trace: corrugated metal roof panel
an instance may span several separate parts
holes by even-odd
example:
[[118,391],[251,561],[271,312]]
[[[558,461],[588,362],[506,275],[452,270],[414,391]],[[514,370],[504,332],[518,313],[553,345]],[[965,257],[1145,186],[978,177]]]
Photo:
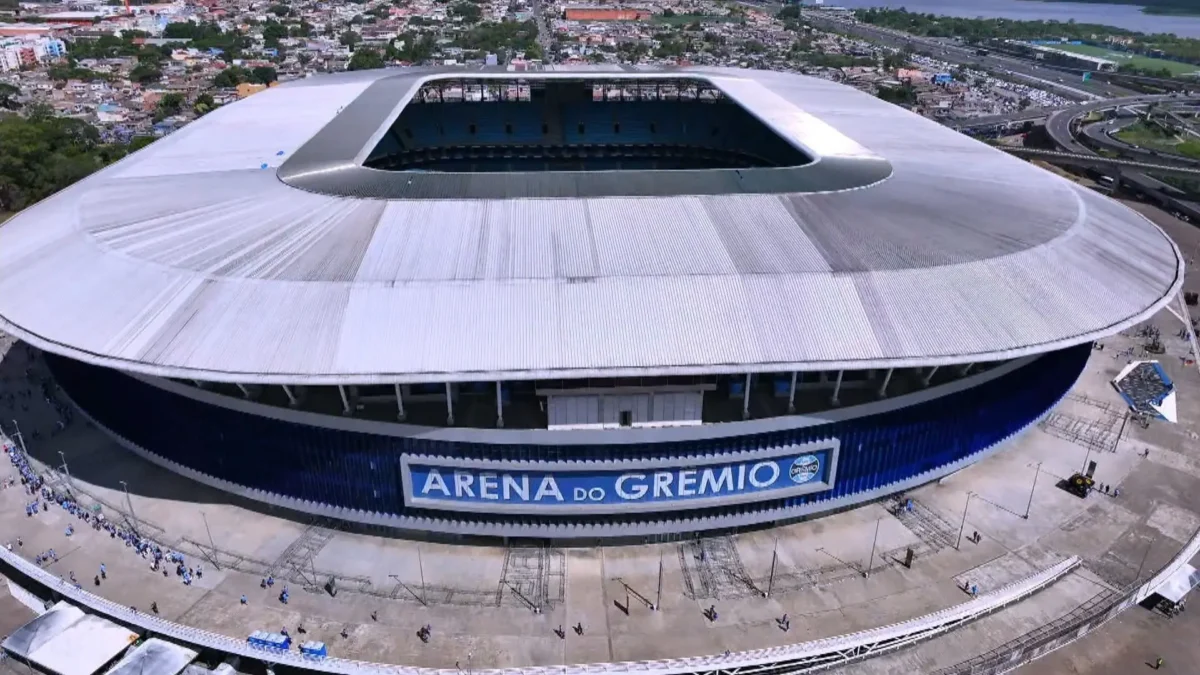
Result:
[[[317,119],[306,111],[292,123],[287,107],[328,94],[335,103],[388,75],[335,77],[265,92],[207,118],[15,217],[0,228],[0,324],[38,345],[87,360],[162,375],[240,381],[355,383],[874,367],[1008,358],[1097,338],[1147,316],[1177,290],[1182,276],[1178,252],[1161,231],[1127,208],[906,112],[844,87],[793,75],[722,69],[683,70],[714,75],[743,101],[783,125],[806,115],[892,163],[894,173],[880,184],[837,192],[543,199],[357,199],[300,191],[281,182],[273,170],[231,170],[244,156],[182,174],[170,168],[212,138],[210,150],[221,154],[233,140],[217,138],[241,116],[254,123],[256,148],[303,143]],[[369,105],[354,107],[360,121],[395,112],[378,89]],[[416,184],[412,190],[448,193],[486,178],[462,174],[439,186]],[[323,100],[316,108],[331,117],[338,107]],[[653,190],[688,184],[675,176]]]

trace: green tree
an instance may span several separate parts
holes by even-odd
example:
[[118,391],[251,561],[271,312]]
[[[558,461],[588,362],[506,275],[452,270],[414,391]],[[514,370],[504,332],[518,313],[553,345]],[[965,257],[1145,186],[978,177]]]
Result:
[[884,57],[882,65],[887,70],[895,70],[907,66],[909,62],[909,59],[901,53],[889,53]]
[[371,48],[364,47],[354,51],[349,63],[347,69],[353,71],[375,69],[384,67],[385,63],[383,57],[378,50]]
[[287,16],[292,13],[291,9],[285,5],[281,4],[277,4],[271,6],[267,11],[281,18]]
[[142,84],[147,84],[157,82],[161,79],[162,74],[157,65],[151,64],[139,63],[130,73],[129,80]]
[[128,153],[127,146],[101,144],[97,129],[77,119],[56,117],[48,106],[34,104],[27,106],[26,116],[12,115],[0,118],[0,157],[0,211],[18,211],[69,185]]
[[202,116],[215,108],[216,106],[214,99],[209,93],[201,93],[196,99],[193,105],[193,110],[197,116]]
[[916,90],[910,85],[904,85],[897,87],[879,86],[877,96],[881,99],[897,105],[911,105],[916,103]]
[[276,70],[272,67],[260,66],[252,69],[250,79],[254,82],[264,84],[270,84],[274,82],[278,79]]
[[17,98],[20,94],[20,89],[14,85],[2,82],[0,82],[0,110],[15,110],[20,109],[21,105]]
[[458,2],[450,7],[448,14],[451,16],[461,17],[466,23],[478,23],[482,18],[482,10],[476,5],[469,2]]
[[264,45],[269,48],[277,48],[282,38],[288,37],[288,29],[280,23],[273,21],[268,21],[264,26],[262,30]]
[[410,32],[402,35],[401,40],[404,46],[398,49],[389,46],[388,57],[393,60],[404,61],[412,63],[422,63],[432,58],[436,48],[436,42],[432,36],[418,36],[414,33]]
[[184,101],[184,96],[179,93],[167,93],[160,98],[156,107],[155,119],[157,121],[181,112]]
[[213,86],[221,88],[229,88],[250,80],[250,72],[243,68],[236,66],[227,66],[213,78]]
[[339,41],[343,46],[352,47],[362,41],[361,37],[357,32],[350,30],[345,30],[339,37]]

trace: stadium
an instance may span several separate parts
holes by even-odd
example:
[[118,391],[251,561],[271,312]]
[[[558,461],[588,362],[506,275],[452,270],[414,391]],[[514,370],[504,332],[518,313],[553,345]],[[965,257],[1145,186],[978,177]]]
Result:
[[582,541],[661,540],[789,522],[901,493],[979,461],[1043,417],[1075,384],[1097,340],[1145,320],[1174,297],[1182,284],[1183,257],[1157,226],[1120,204],[848,86],[794,74],[701,67],[542,69],[403,69],[320,77],[289,83],[221,109],[14,217],[0,228],[0,327],[41,350],[63,391],[86,416],[130,451],[197,481],[278,507],[429,536]]

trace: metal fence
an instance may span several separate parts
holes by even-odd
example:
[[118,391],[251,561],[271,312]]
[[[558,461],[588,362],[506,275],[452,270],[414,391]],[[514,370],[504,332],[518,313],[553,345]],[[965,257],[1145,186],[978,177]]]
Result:
[[[801,673],[882,654],[938,635],[1030,596],[1068,574],[1081,563],[1074,556],[1040,572],[963,603],[908,621],[841,636],[785,646],[718,655],[651,661],[479,670],[480,675],[622,675],[633,672],[672,675],[731,673],[777,675]],[[313,672],[352,675],[460,675],[460,671],[372,663],[334,658],[314,659],[295,652],[269,652],[228,636],[173,622],[120,605],[68,583],[14,553],[0,548],[0,561],[58,596],[96,613],[142,630],[193,646],[264,662],[290,666]]]

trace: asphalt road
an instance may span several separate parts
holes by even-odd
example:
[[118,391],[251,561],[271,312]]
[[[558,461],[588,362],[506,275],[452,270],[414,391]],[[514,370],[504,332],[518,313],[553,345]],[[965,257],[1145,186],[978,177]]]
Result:
[[937,40],[918,37],[865,24],[840,21],[811,12],[806,18],[812,25],[827,29],[833,29],[861,37],[872,42],[898,48],[908,45],[919,48],[942,60],[982,70],[987,70],[1054,91],[1060,95],[1077,100],[1085,100],[1090,97],[1123,97],[1138,94],[1126,88],[1100,81],[1083,81],[1078,74],[1038,65],[1030,61],[993,53],[986,56],[978,56],[974,47],[963,46],[948,40]]

